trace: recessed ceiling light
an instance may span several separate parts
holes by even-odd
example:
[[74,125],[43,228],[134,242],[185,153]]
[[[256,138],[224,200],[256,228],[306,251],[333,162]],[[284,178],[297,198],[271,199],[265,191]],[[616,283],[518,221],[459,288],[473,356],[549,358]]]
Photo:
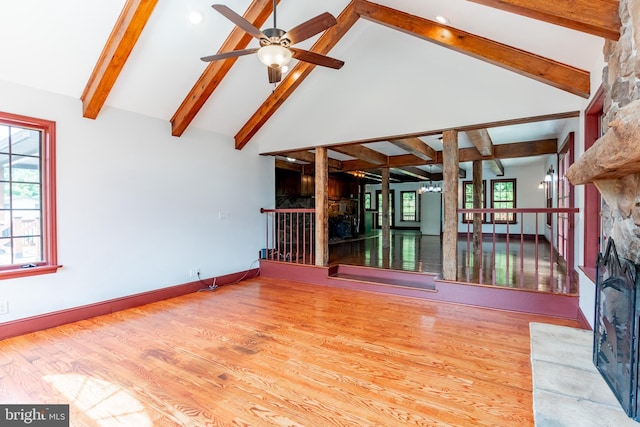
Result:
[[442,24],[447,25],[451,22],[449,20],[447,17],[440,15],[439,15],[435,17],[436,21]]
[[191,23],[196,25],[201,23],[203,20],[203,15],[202,13],[198,11],[193,11],[189,16],[189,20]]

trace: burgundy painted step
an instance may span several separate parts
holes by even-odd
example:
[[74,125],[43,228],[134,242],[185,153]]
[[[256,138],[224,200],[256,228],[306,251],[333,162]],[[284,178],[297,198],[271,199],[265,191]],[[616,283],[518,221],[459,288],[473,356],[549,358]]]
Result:
[[[343,265],[324,267],[287,263],[275,261],[260,260],[260,276],[280,278],[314,284],[418,298],[490,308],[573,319],[578,321],[582,318],[577,295],[565,295],[552,293],[442,280],[431,274]],[[389,285],[392,280],[417,281],[435,284],[435,289],[410,287],[401,285]],[[358,281],[352,276],[360,276]],[[351,278],[341,277],[349,274]]]
[[432,291],[436,291],[436,286],[434,280],[435,275],[426,273],[420,273],[395,270],[379,269],[367,267],[344,265],[340,265],[330,268],[329,277],[341,279],[383,284],[393,286],[400,286]]

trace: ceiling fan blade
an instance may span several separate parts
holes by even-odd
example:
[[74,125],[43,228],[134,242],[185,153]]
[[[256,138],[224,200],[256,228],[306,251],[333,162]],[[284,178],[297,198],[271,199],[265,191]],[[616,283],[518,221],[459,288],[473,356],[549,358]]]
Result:
[[250,54],[257,52],[259,48],[249,48],[251,49],[238,50],[221,53],[200,58],[202,61],[207,62],[231,58],[242,56]]
[[215,4],[211,7],[220,13],[250,35],[258,39],[267,38],[263,33],[252,24],[243,17],[238,14],[226,6],[219,4]]
[[282,69],[279,67],[273,67],[269,66],[268,69],[268,73],[269,83],[276,83],[281,81],[282,75]]
[[336,69],[340,69],[344,64],[344,62],[330,57],[306,50],[289,47],[292,52],[293,58],[306,62],[322,66]]
[[297,43],[307,39],[337,24],[336,18],[328,12],[325,12],[293,28],[285,34],[282,38],[286,38],[290,40],[291,44]]

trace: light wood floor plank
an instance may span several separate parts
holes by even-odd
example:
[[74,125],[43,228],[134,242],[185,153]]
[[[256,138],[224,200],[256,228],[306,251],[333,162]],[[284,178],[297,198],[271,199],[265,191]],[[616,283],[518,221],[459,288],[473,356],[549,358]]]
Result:
[[210,292],[201,292],[35,333],[0,341],[0,403],[70,403],[73,426],[135,425],[140,426],[215,426],[231,425],[278,426],[446,425],[455,426],[525,426],[533,424],[528,322],[544,322],[577,327],[577,322],[536,316],[261,278],[257,278]]

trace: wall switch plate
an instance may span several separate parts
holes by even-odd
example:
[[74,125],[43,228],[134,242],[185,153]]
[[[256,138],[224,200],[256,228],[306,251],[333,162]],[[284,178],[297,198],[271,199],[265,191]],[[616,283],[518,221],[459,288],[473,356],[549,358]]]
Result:
[[222,220],[229,220],[230,218],[230,212],[226,211],[219,211],[219,219]]
[[8,314],[9,313],[9,309],[8,302],[7,300],[0,300],[0,315]]

